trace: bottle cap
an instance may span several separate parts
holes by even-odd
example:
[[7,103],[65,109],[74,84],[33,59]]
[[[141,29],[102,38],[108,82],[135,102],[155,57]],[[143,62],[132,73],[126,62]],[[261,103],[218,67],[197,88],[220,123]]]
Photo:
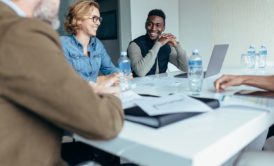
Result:
[[126,51],[122,51],[121,54],[123,56],[127,56],[127,52]]
[[255,48],[255,46],[251,44],[249,48]]
[[200,54],[199,53],[198,49],[193,49],[192,52],[193,56],[194,55]]

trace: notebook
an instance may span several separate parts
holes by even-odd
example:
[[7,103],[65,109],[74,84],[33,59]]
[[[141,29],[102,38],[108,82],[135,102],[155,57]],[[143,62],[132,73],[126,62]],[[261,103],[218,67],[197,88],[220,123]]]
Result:
[[[177,113],[158,115],[154,116],[150,116],[138,106],[133,106],[135,107],[128,108],[124,110],[125,112],[125,119],[128,121],[134,122],[140,124],[155,128],[159,128],[178,121],[196,116],[201,114],[204,112],[189,112]],[[192,97],[203,102],[209,106],[214,109],[219,107],[219,101],[216,99],[210,98]]]
[[[152,116],[147,115],[140,107],[136,106],[135,107],[129,108],[125,110],[126,116],[125,114],[125,118],[128,122],[129,121],[147,126],[155,128],[159,128],[175,122],[185,119],[201,114],[201,112],[197,112],[191,113],[193,112],[180,113],[168,114]],[[132,115],[133,114],[135,115]]]
[[[204,78],[205,78],[218,74],[220,72],[224,59],[227,52],[227,50],[229,46],[228,44],[217,44],[219,45],[214,45],[214,46],[207,69],[204,73]],[[176,77],[183,78],[187,78],[188,73],[184,73],[180,74],[174,76]]]

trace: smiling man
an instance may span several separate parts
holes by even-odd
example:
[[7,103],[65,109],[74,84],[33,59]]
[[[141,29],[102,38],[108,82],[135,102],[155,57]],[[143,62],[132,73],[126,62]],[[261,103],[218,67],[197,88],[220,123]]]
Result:
[[132,63],[133,75],[134,77],[150,75],[155,74],[162,73],[166,72],[168,66],[168,62],[170,62],[178,68],[183,71],[187,71],[187,57],[185,52],[176,40],[176,38],[173,34],[169,33],[163,33],[165,29],[165,19],[166,17],[163,11],[159,9],[154,9],[149,12],[145,25],[146,29],[146,35],[141,36],[132,41],[129,45],[128,50],[128,54],[130,59]]

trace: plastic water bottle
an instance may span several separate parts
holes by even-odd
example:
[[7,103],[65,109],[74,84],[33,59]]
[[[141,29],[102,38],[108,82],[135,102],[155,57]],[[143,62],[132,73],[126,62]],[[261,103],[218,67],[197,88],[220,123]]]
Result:
[[130,89],[129,81],[128,80],[131,73],[131,66],[130,61],[127,57],[127,53],[126,51],[122,51],[120,57],[118,61],[119,70],[120,78],[120,86],[122,91],[124,91]]
[[256,61],[256,52],[255,47],[251,45],[248,50],[247,53],[247,68],[252,69],[256,68],[255,67]]
[[188,64],[188,75],[189,89],[195,96],[195,94],[199,94],[202,89],[203,77],[204,75],[203,70],[202,59],[197,49],[196,49],[192,51],[192,55],[189,57]]
[[267,48],[263,45],[262,45],[259,50],[258,65],[259,68],[265,68],[266,66],[266,62],[267,52]]

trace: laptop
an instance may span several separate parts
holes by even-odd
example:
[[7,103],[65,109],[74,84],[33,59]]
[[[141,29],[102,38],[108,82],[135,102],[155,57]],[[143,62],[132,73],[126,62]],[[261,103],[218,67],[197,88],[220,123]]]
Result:
[[[204,78],[205,78],[218,74],[220,72],[224,59],[227,52],[227,50],[229,46],[228,44],[217,44],[219,45],[214,45],[214,46],[207,69],[204,73]],[[188,74],[187,73],[184,73],[180,74],[174,76],[176,77],[183,78],[187,78],[188,76]]]

